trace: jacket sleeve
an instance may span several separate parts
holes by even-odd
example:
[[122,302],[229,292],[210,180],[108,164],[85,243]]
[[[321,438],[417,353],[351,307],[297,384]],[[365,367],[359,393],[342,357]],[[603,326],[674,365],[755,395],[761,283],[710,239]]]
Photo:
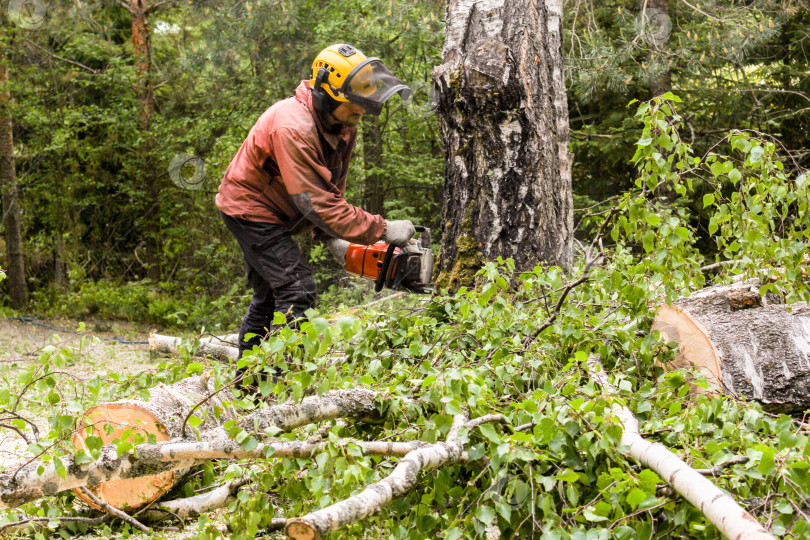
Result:
[[331,172],[322,161],[319,151],[298,131],[288,128],[280,128],[271,135],[275,160],[288,193],[299,211],[311,222],[328,235],[343,238],[352,242],[369,245],[382,238],[386,227],[385,221],[380,215],[373,215],[345,201],[340,190],[331,182]]

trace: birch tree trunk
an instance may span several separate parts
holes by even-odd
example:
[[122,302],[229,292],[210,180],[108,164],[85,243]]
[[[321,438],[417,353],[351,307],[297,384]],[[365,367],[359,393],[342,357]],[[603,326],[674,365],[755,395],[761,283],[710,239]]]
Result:
[[730,395],[760,402],[765,409],[775,412],[801,411],[810,407],[810,306],[802,303],[785,306],[780,297],[769,293],[762,297],[759,293],[759,280],[753,279],[745,282],[707,288],[679,300],[672,306],[661,306],[653,325],[667,341],[676,341],[679,349],[674,363],[675,367],[697,366],[705,375],[709,383],[717,386]]
[[10,107],[10,92],[8,88],[9,78],[7,64],[7,57],[4,53],[0,58],[0,191],[2,191],[2,221],[6,246],[7,264],[7,276],[9,284],[11,302],[16,307],[23,307],[27,302],[27,291],[23,253],[23,246],[20,219],[21,212],[19,205],[14,153],[13,155],[13,125]]
[[561,0],[449,0],[447,8],[443,61],[433,72],[445,153],[443,235],[438,284],[453,288],[470,282],[474,273],[486,259],[513,257],[518,268],[529,268],[539,261],[569,267],[573,253],[571,171],[571,160],[568,150],[569,131],[562,53]]

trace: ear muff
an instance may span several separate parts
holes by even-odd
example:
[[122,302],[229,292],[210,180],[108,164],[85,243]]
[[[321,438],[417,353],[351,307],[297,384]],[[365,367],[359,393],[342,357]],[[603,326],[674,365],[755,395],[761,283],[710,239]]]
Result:
[[318,71],[315,81],[315,85],[312,89],[312,97],[313,107],[320,113],[331,113],[339,106],[339,102],[335,100],[324,90],[323,86],[328,80],[330,72],[327,67],[321,67]]

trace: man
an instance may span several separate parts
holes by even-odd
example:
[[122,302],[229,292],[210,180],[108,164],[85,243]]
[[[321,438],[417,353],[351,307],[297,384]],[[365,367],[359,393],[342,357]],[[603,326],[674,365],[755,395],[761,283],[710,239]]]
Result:
[[[253,290],[253,298],[241,325],[239,336],[240,358],[273,329],[273,314],[278,311],[286,315],[287,325],[299,321],[318,298],[311,270],[291,236],[313,230],[316,239],[324,240],[344,264],[348,241],[369,245],[381,239],[391,244],[405,245],[415,232],[411,221],[387,221],[346,202],[343,196],[349,163],[357,135],[357,126],[364,114],[378,115],[386,101],[396,93],[406,100],[411,90],[376,58],[368,58],[349,44],[329,46],[318,54],[312,66],[312,79],[301,81],[294,96],[276,103],[261,115],[225,172],[215,200],[223,220],[240,245],[246,263],[248,281]],[[257,336],[246,341],[248,332]]]

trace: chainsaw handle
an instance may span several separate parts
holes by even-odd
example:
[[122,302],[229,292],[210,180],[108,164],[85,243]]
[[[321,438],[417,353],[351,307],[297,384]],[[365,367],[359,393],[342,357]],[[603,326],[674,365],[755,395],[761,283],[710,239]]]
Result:
[[382,266],[375,282],[375,292],[380,292],[383,288],[385,284],[386,278],[391,261],[393,257],[396,246],[392,244],[390,244],[387,249],[386,253],[383,260]]

